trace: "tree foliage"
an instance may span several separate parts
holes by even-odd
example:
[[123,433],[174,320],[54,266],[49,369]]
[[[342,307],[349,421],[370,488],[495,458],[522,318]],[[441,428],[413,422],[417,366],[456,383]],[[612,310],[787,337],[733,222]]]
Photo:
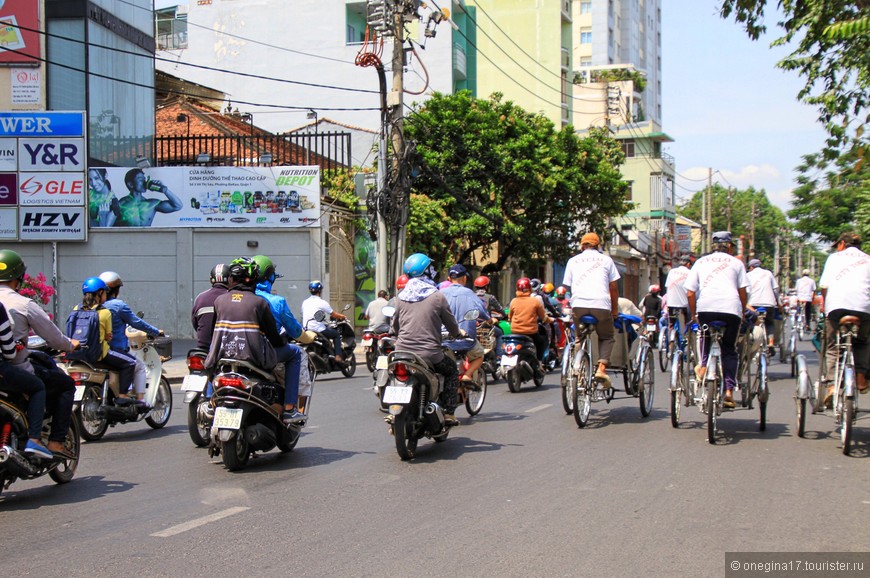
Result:
[[588,138],[580,138],[570,126],[557,130],[545,116],[530,113],[497,95],[480,100],[465,91],[452,95],[436,94],[406,119],[405,137],[416,145],[421,171],[412,184],[409,250],[431,253],[440,264],[450,260],[468,262],[476,251],[493,260],[484,271],[499,271],[511,257],[518,260],[522,266],[531,266],[549,258],[563,260],[578,248],[580,236],[588,229],[602,231],[608,218],[625,213],[628,208],[625,202],[627,187],[616,167],[625,159],[619,144],[603,131],[592,132]]

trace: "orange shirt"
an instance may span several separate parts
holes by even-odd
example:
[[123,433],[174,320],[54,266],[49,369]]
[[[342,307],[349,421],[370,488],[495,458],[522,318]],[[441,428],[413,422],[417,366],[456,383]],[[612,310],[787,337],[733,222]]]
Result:
[[537,323],[538,319],[545,320],[547,316],[541,301],[533,297],[529,294],[523,294],[518,292],[517,297],[512,300],[510,304],[508,318],[510,322],[512,332],[518,334],[532,335],[538,333],[538,327]]

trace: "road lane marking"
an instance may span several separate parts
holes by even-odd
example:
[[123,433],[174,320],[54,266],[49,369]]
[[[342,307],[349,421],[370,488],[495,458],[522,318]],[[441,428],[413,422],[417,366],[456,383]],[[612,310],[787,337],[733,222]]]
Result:
[[151,534],[151,536],[164,538],[173,536],[201,526],[245,511],[251,509],[248,507],[233,507],[228,509],[206,516],[183,523],[166,529],[162,531]]
[[537,406],[533,408],[526,410],[526,413],[534,413],[553,406],[551,405],[553,404],[545,404],[543,405]]

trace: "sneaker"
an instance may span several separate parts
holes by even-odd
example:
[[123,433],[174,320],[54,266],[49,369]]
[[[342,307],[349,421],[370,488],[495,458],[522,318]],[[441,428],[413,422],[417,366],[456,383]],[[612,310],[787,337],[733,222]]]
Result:
[[824,400],[824,404],[827,409],[833,409],[833,408],[834,385],[828,386]]
[[444,414],[445,424],[445,425],[452,426],[454,426],[459,425],[459,421],[457,419],[454,414],[446,413]]
[[703,381],[706,374],[706,367],[699,364],[695,366],[694,370],[696,377],[698,381]]
[[29,439],[26,444],[25,453],[31,454],[44,459],[51,459],[54,457],[53,453],[40,443],[34,441]]
[[611,380],[609,375],[605,372],[597,371],[594,376],[594,379],[600,382],[602,389],[609,389],[611,386]]
[[282,414],[282,421],[286,424],[297,424],[304,423],[306,419],[307,419],[305,415],[300,412],[296,409],[291,410],[285,410]]

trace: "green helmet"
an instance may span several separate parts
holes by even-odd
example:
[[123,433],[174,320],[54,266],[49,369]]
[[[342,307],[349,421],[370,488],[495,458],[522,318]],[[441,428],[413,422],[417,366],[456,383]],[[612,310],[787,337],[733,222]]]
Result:
[[257,280],[258,283],[268,280],[275,280],[271,278],[273,275],[277,278],[282,276],[276,272],[274,264],[270,258],[264,255],[257,255],[252,258],[255,263],[259,266],[260,274]]
[[259,276],[259,266],[254,260],[248,257],[241,257],[231,261],[229,268],[229,276],[246,284],[255,284]]
[[24,262],[20,255],[16,252],[11,250],[0,250],[0,282],[6,282],[21,278],[24,276],[26,269]]

